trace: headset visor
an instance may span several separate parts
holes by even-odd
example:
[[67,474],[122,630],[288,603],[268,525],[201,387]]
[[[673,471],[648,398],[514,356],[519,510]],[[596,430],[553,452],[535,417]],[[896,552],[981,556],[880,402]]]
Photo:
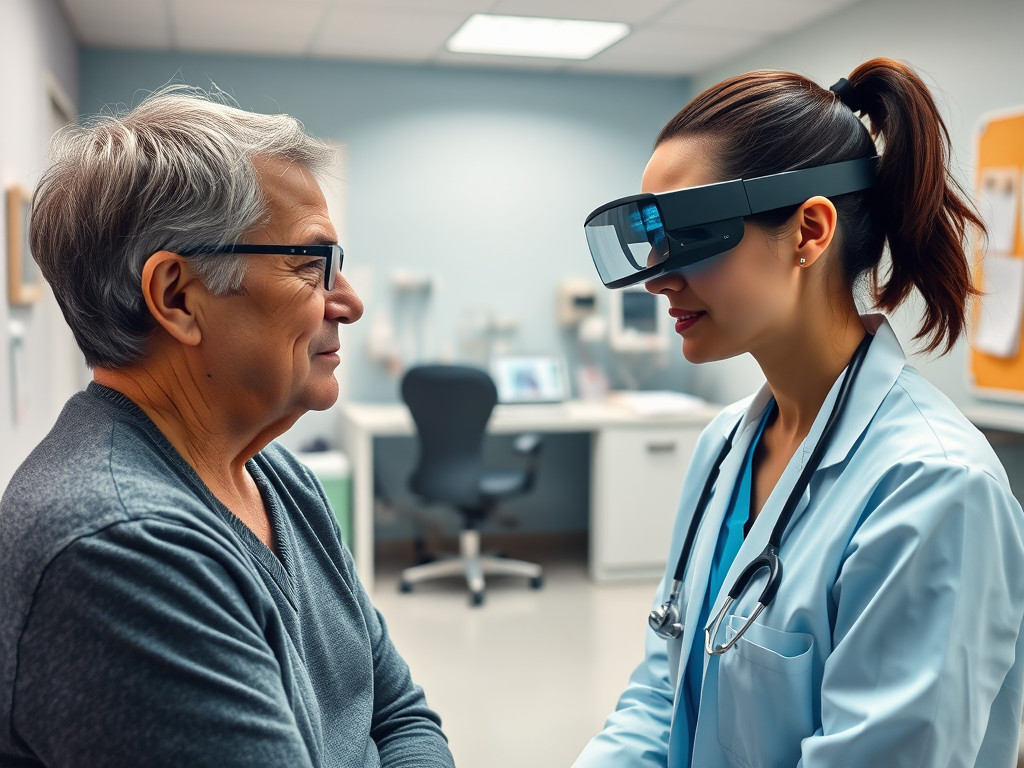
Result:
[[585,222],[585,232],[595,266],[604,284],[612,289],[650,280],[661,274],[691,265],[735,247],[743,237],[743,219],[747,216],[802,203],[814,196],[833,196],[860,191],[874,185],[878,157],[871,157],[744,180],[740,179],[663,193],[637,195],[613,201],[592,212]]
[[586,223],[585,230],[589,247],[596,267],[602,280],[606,285],[633,276],[642,270],[659,265],[669,258],[670,250],[661,215],[653,195],[615,206],[597,215]]

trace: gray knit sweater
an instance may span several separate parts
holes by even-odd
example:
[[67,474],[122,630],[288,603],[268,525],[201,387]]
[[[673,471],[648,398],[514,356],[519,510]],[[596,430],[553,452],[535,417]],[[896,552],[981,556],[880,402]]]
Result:
[[271,513],[280,560],[219,502],[141,410],[118,392],[93,384],[69,401],[53,430],[21,466],[0,501],[0,766],[182,766],[297,768],[307,766],[370,768],[375,766],[446,767],[454,764],[438,718],[428,707],[358,579],[320,484],[289,452],[272,444],[247,465]]

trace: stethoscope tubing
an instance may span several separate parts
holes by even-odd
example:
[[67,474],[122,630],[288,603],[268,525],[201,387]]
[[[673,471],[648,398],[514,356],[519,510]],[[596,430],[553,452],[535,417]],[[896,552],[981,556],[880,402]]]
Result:
[[[823,431],[774,525],[765,549],[746,566],[734,583],[723,606],[705,629],[705,649],[708,654],[718,655],[732,648],[760,615],[772,602],[781,584],[783,565],[779,555],[782,537],[811,480],[832,440],[844,413],[852,390],[874,336],[868,332],[858,346],[852,358]],[[731,451],[735,436],[742,421],[742,416],[730,433],[709,472],[688,528],[674,573],[668,601],[649,615],[649,625],[663,639],[676,639],[682,635],[683,629],[678,603],[691,552],[723,462]],[[762,570],[769,570],[768,579],[754,610],[737,632],[725,644],[715,645],[714,640],[729,609],[748,587],[754,576]]]

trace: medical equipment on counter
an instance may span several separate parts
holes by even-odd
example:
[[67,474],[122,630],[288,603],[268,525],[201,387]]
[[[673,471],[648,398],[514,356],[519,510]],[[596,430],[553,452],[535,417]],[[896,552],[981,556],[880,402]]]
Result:
[[390,275],[391,292],[390,313],[376,313],[370,322],[366,340],[368,357],[383,364],[391,375],[398,376],[411,367],[434,355],[434,345],[432,299],[440,289],[440,279],[435,276],[396,268]]
[[589,279],[567,278],[560,282],[558,288],[557,315],[559,325],[564,328],[570,328],[578,325],[596,313],[598,304],[597,295],[594,284]]
[[395,338],[399,357],[405,369],[420,363],[433,355],[434,342],[431,303],[440,287],[440,280],[435,276],[395,268],[391,273],[392,305]]
[[736,246],[745,234],[743,217],[803,203],[815,195],[834,196],[863,190],[874,186],[878,157],[869,157],[838,163],[775,174],[747,180],[739,179],[656,194],[647,193],[619,199],[597,208],[586,218],[585,231],[595,266],[604,284],[610,288],[618,288],[643,282],[725,252]]
[[623,353],[643,353],[662,352],[669,347],[670,329],[670,317],[667,312],[667,306],[658,306],[664,302],[663,297],[648,292],[641,285],[609,293],[609,325],[608,342],[613,351]]
[[471,307],[463,312],[459,322],[458,335],[462,356],[465,360],[473,362],[486,369],[495,357],[512,353],[516,346],[516,339],[521,324],[519,318],[512,316],[499,316],[488,308]]
[[[845,411],[850,394],[873,337],[868,333],[855,351],[841,385],[834,405],[820,437],[787,500],[762,553],[744,568],[728,593],[728,598],[714,619],[705,629],[705,651],[710,654],[721,654],[733,647],[774,598],[780,586],[783,570],[779,552],[783,534],[827,448]],[[652,611],[648,618],[649,626],[661,637],[669,640],[679,638],[683,632],[679,602],[686,569],[698,529],[706,511],[722,464],[729,453],[741,420],[733,429],[716,459],[704,485],[689,526],[674,573],[668,600],[660,607]],[[745,622],[725,644],[715,645],[714,640],[728,610],[747,588],[754,575],[764,569],[768,570],[769,576],[755,609]]]
[[580,361],[573,371],[578,397],[583,400],[593,401],[603,399],[610,387],[607,375],[599,362],[602,358],[601,352],[607,339],[607,321],[598,311],[599,307],[597,292],[594,282],[586,278],[566,278],[559,283],[556,309],[559,326],[574,335]]

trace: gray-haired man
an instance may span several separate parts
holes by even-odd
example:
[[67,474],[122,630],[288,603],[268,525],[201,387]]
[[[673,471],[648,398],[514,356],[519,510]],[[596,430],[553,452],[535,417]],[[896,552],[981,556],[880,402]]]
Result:
[[19,469],[0,502],[0,766],[374,766],[451,767],[446,739],[354,572],[321,487],[305,468],[272,441],[307,410],[328,408],[337,398],[338,328],[361,317],[363,305],[339,271],[342,254],[315,175],[330,160],[330,148],[306,135],[292,117],[252,115],[176,89],[152,96],[128,115],[65,131],[55,143],[55,161],[35,193],[31,246],[95,374],[89,389],[71,398],[53,430]]

